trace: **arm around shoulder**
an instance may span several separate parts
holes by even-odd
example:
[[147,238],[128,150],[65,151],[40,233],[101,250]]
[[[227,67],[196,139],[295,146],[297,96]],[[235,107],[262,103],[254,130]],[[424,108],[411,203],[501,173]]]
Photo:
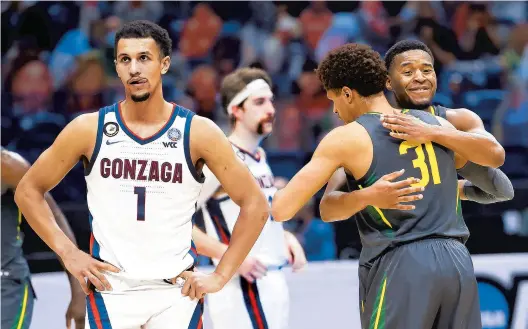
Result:
[[457,109],[448,109],[446,113],[447,122],[456,129],[467,134],[464,136],[467,138],[472,137],[477,141],[479,145],[485,146],[488,158],[489,165],[488,166],[497,168],[503,164],[505,160],[505,150],[495,137],[485,129],[482,119],[477,114],[470,110],[465,108],[461,108]]

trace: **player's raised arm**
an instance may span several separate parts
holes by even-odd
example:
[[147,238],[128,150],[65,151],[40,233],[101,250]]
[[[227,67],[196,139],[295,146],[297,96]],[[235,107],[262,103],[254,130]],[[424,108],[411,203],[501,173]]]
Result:
[[20,181],[15,193],[15,201],[29,224],[39,236],[62,260],[66,268],[80,283],[85,293],[89,293],[85,278],[87,278],[100,290],[110,289],[109,283],[99,271],[103,270],[118,271],[114,266],[97,261],[81,251],[75,245],[60,228],[55,219],[52,211],[45,198],[46,193],[58,184],[69,171],[73,168],[83,155],[91,155],[96,140],[97,118],[97,113],[79,116],[66,126],[56,139],[50,148],[43,152]]
[[236,156],[226,136],[213,122],[205,118],[196,116],[193,120],[191,126],[191,155],[195,164],[198,159],[203,159],[211,171],[217,178],[228,195],[240,208],[240,213],[233,230],[229,247],[216,268],[215,272],[223,278],[223,285],[233,276],[248,254],[263,228],[269,216],[269,206],[267,201],[256,181],[247,168]]
[[[467,132],[459,130],[452,126],[443,125],[440,127],[428,124],[412,116],[403,114],[393,113],[395,114],[384,115],[381,119],[385,128],[393,130],[390,134],[394,137],[406,140],[411,140],[419,142],[434,142],[444,146],[452,150],[468,160],[481,165],[496,168],[502,165],[505,159],[505,152],[503,148],[492,135],[481,129],[477,128],[471,129]],[[468,109],[463,119],[469,121],[474,128],[479,126],[477,121],[481,121],[479,117]]]
[[310,162],[301,169],[290,181],[285,187],[277,192],[274,197],[272,203],[272,214],[275,221],[285,221],[291,219],[310,199],[315,194],[325,185],[336,170],[342,166],[340,159],[341,157],[340,153],[342,149],[341,145],[345,144],[343,138],[344,134],[343,127],[339,127],[330,132],[320,143],[314,153]]

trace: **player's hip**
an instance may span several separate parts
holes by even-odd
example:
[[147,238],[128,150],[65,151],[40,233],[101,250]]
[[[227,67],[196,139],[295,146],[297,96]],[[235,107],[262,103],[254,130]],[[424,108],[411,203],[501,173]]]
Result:
[[387,282],[398,281],[398,277],[402,279],[407,278],[404,282],[413,282],[413,280],[407,280],[411,277],[425,277],[431,280],[453,282],[453,279],[474,281],[474,272],[472,260],[468,250],[460,239],[444,237],[430,237],[423,239],[417,240],[391,248],[371,262],[361,265],[358,270],[361,283],[367,287],[375,280],[382,280],[386,278]]
[[[169,289],[175,286],[171,281],[179,276],[183,272],[187,270],[193,270],[196,261],[188,254],[183,260],[179,259],[171,264],[168,266],[163,266],[164,263],[149,264],[145,262],[142,267],[138,266],[133,267],[121,266],[115,266],[121,269],[120,273],[106,272],[104,274],[113,289],[107,293],[114,293],[119,294],[125,292],[132,291]],[[114,265],[111,261],[105,261]]]
[[179,329],[200,328],[203,305],[202,301],[198,302],[182,295],[179,287],[173,286],[167,289],[156,289],[129,291],[118,293],[113,293],[92,291],[86,298],[86,329],[110,328],[141,328],[155,329],[174,328]]

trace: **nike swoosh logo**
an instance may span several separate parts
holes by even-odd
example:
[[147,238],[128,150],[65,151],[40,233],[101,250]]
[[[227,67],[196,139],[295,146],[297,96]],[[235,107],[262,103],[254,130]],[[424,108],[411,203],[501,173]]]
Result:
[[124,140],[113,141],[107,140],[106,143],[108,145],[116,144],[117,143],[124,142]]

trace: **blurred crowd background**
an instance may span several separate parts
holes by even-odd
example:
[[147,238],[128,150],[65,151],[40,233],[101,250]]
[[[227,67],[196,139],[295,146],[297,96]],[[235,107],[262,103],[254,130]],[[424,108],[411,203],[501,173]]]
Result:
[[[341,123],[331,111],[331,105],[313,70],[329,50],[349,42],[367,43],[382,54],[395,42],[402,39],[420,39],[433,50],[439,87],[434,102],[451,108],[466,107],[480,115],[486,126],[506,148],[507,154],[503,168],[514,184],[516,195],[512,201],[486,206],[463,202],[464,215],[472,235],[467,245],[472,253],[491,253],[528,251],[528,7],[527,1],[475,2],[443,1],[432,2],[398,1],[339,2],[307,1],[233,2],[77,1],[68,2],[1,1],[2,51],[1,143],[4,147],[20,153],[31,163],[50,145],[63,127],[76,116],[123,99],[123,89],[113,67],[114,35],[124,22],[137,19],[152,20],[167,29],[173,41],[172,66],[163,79],[164,97],[213,120],[228,134],[230,128],[228,118],[220,107],[218,92],[221,79],[236,68],[244,66],[260,67],[268,71],[273,79],[277,110],[274,133],[265,140],[264,145],[276,176],[290,178],[310,157],[316,145],[327,132]],[[318,218],[319,195],[297,215],[297,219],[287,224],[289,229],[295,232],[304,244],[309,260],[347,259],[357,258],[361,247],[355,223],[350,221],[327,225]],[[83,249],[87,250],[89,233],[85,182],[80,162],[52,192],[66,214]],[[61,268],[51,252],[27,227],[25,249],[34,272]]]

